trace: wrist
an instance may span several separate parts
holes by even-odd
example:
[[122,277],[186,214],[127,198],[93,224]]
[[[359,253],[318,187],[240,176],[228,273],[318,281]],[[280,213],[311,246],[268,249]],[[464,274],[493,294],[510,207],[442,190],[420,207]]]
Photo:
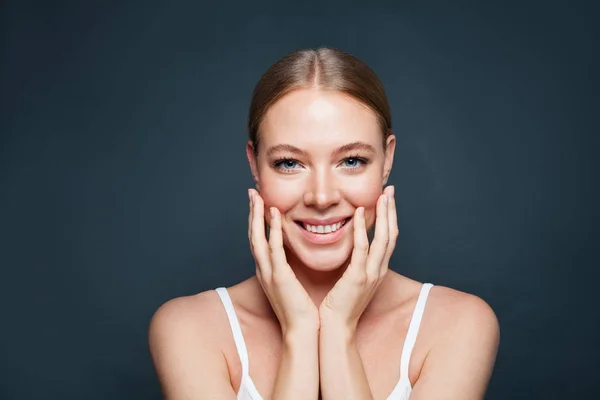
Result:
[[315,326],[304,326],[302,327],[288,330],[283,333],[283,343],[286,347],[291,348],[298,346],[303,346],[312,342],[317,342],[319,335],[319,328]]
[[319,340],[322,342],[333,342],[340,345],[350,345],[354,343],[355,339],[356,329],[353,327],[341,322],[328,321],[328,323],[322,325],[319,334]]

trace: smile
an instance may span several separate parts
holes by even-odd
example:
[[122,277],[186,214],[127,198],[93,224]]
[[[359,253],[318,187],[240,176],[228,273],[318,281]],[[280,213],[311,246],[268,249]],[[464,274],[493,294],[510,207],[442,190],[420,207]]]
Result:
[[325,224],[317,224],[300,221],[295,221],[304,238],[305,238],[310,242],[316,244],[329,244],[337,242],[341,237],[348,222],[352,219],[349,217],[337,222]]
[[310,232],[320,234],[325,234],[329,233],[334,232],[342,227],[346,223],[348,219],[344,220],[334,224],[326,225],[312,225],[305,223],[301,223],[304,228],[305,229]]

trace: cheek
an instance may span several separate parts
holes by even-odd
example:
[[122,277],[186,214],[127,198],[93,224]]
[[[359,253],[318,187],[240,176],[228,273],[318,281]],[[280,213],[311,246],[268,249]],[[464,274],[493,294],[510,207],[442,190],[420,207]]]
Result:
[[275,177],[270,174],[260,178],[260,194],[263,199],[266,208],[272,207],[276,207],[281,213],[285,213],[297,204],[302,195],[302,186],[298,184],[298,182],[292,179],[283,179]]
[[365,207],[365,217],[368,230],[373,226],[376,214],[376,205],[379,198],[383,192],[383,189],[379,180],[375,178],[368,178],[370,179],[356,180],[345,189],[345,198],[351,203],[355,209],[359,207]]

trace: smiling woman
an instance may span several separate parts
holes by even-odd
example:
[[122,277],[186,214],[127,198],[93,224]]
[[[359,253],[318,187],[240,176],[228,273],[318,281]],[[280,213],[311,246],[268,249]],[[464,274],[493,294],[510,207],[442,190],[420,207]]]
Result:
[[[499,341],[499,324],[493,311],[481,298],[449,288],[418,282],[388,269],[398,234],[394,188],[386,185],[392,167],[396,140],[392,130],[390,110],[383,87],[374,72],[356,57],[334,49],[323,48],[296,51],[279,60],[262,76],[253,93],[248,122],[249,136],[246,151],[256,188],[249,189],[249,245],[255,260],[256,275],[234,286],[174,299],[161,306],[152,319],[149,334],[150,350],[166,399],[392,399],[483,399],[492,372]],[[370,242],[367,232],[373,228],[375,237]],[[266,238],[265,223],[271,230]]]

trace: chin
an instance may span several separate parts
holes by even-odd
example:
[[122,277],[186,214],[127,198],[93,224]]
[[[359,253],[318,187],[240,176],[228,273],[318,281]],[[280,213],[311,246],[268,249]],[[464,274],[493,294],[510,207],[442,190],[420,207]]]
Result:
[[288,250],[292,253],[294,258],[295,258],[308,268],[317,271],[326,272],[336,270],[345,264],[351,256],[352,247],[347,245],[343,245],[327,248],[318,248],[318,246],[311,246],[310,248],[302,246],[288,246]]
[[325,272],[336,270],[341,267],[347,260],[348,256],[344,255],[342,256],[334,256],[327,258],[321,258],[317,259],[313,256],[314,257],[306,257],[306,259],[300,258],[305,266],[313,270]]

